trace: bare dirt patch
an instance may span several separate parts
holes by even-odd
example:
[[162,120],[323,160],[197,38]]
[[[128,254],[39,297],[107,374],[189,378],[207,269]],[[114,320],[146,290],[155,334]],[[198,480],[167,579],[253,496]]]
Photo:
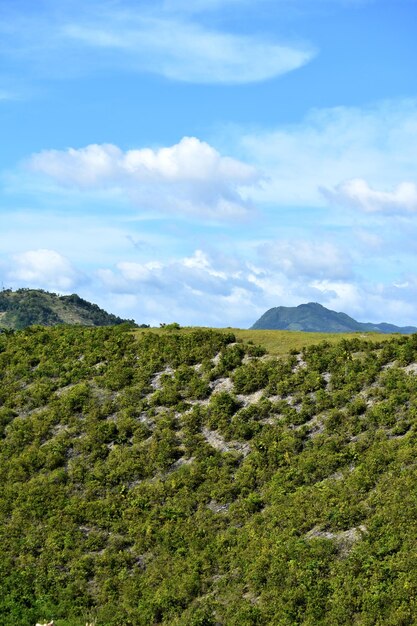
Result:
[[212,447],[221,452],[225,452],[236,451],[240,453],[244,456],[248,455],[250,451],[250,446],[246,443],[235,441],[231,441],[227,442],[217,431],[212,431],[204,427],[202,430],[202,434],[206,440]]
[[220,378],[210,383],[210,386],[212,390],[212,393],[226,392],[230,392],[233,391],[234,387],[233,383],[231,379],[232,378],[226,377],[228,378]]
[[360,526],[349,529],[345,531],[334,532],[321,530],[320,528],[316,526],[307,532],[305,536],[307,540],[311,540],[317,538],[325,539],[334,541],[341,555],[346,556],[353,547],[355,543],[361,540],[368,532],[365,525],[360,525]]

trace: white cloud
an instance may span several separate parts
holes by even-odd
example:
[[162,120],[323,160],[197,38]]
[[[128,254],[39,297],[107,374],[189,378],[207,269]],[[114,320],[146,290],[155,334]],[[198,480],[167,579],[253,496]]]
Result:
[[72,289],[81,282],[82,278],[81,274],[73,267],[69,260],[54,250],[46,249],[39,249],[25,252],[14,256],[12,264],[7,275],[7,280],[11,281],[20,287],[23,286],[40,287],[60,291],[67,291]]
[[344,278],[351,274],[351,259],[349,254],[329,242],[314,242],[303,240],[282,241],[278,240],[268,242],[260,246],[259,252],[268,265],[279,270],[288,277],[298,277],[317,278],[321,277]]
[[50,77],[61,77],[88,73],[97,69],[104,70],[120,69],[134,73],[151,72],[176,81],[211,84],[242,84],[267,80],[297,69],[309,62],[315,55],[314,47],[304,44],[289,44],[267,39],[261,35],[240,34],[207,28],[201,21],[187,19],[166,10],[157,1],[140,7],[128,2],[115,3],[103,0],[99,3],[93,0],[80,6],[64,3],[55,11],[45,4],[34,14],[19,12],[17,7],[0,8],[1,17],[4,24],[0,53],[32,68],[32,74]]
[[[341,107],[313,111],[300,123],[280,127],[274,130],[248,134],[235,138],[236,150],[265,173],[265,181],[254,197],[256,201],[288,206],[318,207],[323,205],[322,188],[334,189],[343,181],[361,178],[366,180],[373,189],[393,188],[406,181],[416,181],[417,143],[417,100],[396,100],[363,108]],[[400,192],[404,195],[405,190],[400,187]]]
[[33,155],[28,162],[28,167],[34,171],[44,174],[60,183],[88,188],[94,187],[114,179],[117,175],[123,155],[121,150],[115,146],[108,144],[101,145],[90,145],[81,149],[70,148],[66,151],[46,150]]
[[[320,298],[334,300],[333,285],[341,285],[341,281],[333,281],[331,293],[325,292],[319,287],[324,283],[305,276],[294,275],[283,268],[266,266],[257,267],[244,261],[227,262],[223,257],[216,258],[201,250],[196,250],[192,256],[173,259],[164,263],[158,262],[139,263],[129,262],[118,262],[113,269],[103,268],[96,273],[102,284],[101,292],[113,292],[115,298],[135,297],[137,301],[137,311],[130,310],[128,315],[142,321],[149,321],[154,324],[175,319],[184,324],[248,327],[264,312],[271,307],[282,305],[289,306]],[[319,270],[315,276],[322,275]]]
[[217,267],[213,267],[213,262],[207,254],[200,250],[196,250],[192,256],[173,260],[163,263],[155,261],[145,263],[125,262],[116,263],[116,271],[108,270],[99,270],[98,276],[110,287],[116,291],[129,293],[131,289],[140,290],[145,287],[152,292],[157,292],[163,290],[169,293],[175,294],[185,290],[196,293],[207,293],[227,295],[230,291],[230,280],[234,283],[240,284],[239,274],[234,273],[228,274]]
[[87,190],[116,187],[142,208],[194,215],[201,215],[218,219],[241,216],[249,211],[252,203],[243,196],[242,188],[252,186],[259,180],[260,176],[256,169],[238,160],[222,156],[210,145],[192,137],[185,137],[177,145],[157,150],[146,148],[124,152],[116,146],[108,144],[92,145],[79,149],[70,148],[66,151],[48,150],[33,155],[26,164],[28,168],[56,181],[61,184]]
[[113,302],[111,309],[122,315],[155,325],[161,322],[177,321],[183,324],[196,325],[249,327],[269,308],[279,306],[292,306],[311,301],[316,301],[333,310],[345,312],[361,321],[379,322],[384,321],[402,325],[417,324],[414,307],[417,285],[417,280],[410,277],[400,285],[395,281],[387,281],[383,284],[361,279],[355,281],[327,276],[303,276],[287,274],[282,269],[263,264],[258,267],[243,261],[233,270],[225,270],[224,263],[198,249],[192,256],[173,259],[164,263],[158,262],[142,263],[118,262],[113,269],[103,268],[96,273],[101,285],[95,288],[107,302]]
[[329,201],[336,204],[362,210],[366,212],[381,212],[390,213],[413,212],[417,211],[417,185],[410,182],[402,182],[392,191],[378,191],[371,188],[365,180],[359,178],[346,181],[338,185],[333,189],[322,188],[322,192]]
[[384,322],[393,323],[397,325],[412,325],[417,326],[417,319],[415,307],[415,300],[417,293],[417,281],[407,283],[407,287],[388,282],[384,283],[377,283],[365,282],[356,284],[345,281],[318,280],[312,282],[311,286],[317,291],[319,301],[326,306],[334,310],[347,313],[359,321],[377,323]]
[[97,20],[90,24],[69,23],[63,30],[62,35],[74,44],[86,46],[96,51],[109,49],[120,55],[121,62],[132,70],[148,71],[160,74],[170,79],[195,83],[208,83],[241,84],[266,80],[297,69],[310,61],[315,53],[312,47],[298,45],[291,46],[267,41],[263,38],[210,30],[194,22],[156,16],[150,17],[131,13],[114,15],[103,24]]
[[324,300],[329,308],[344,312],[354,310],[359,311],[363,310],[363,295],[360,288],[355,284],[344,281],[334,281],[325,279],[323,280],[315,280],[311,282],[311,287],[321,294],[321,300]]
[[257,285],[250,282],[247,277],[249,271],[243,262],[240,271],[225,271],[223,265],[201,250],[196,250],[192,256],[174,259],[165,263],[155,262],[144,263],[118,262],[113,270],[105,268],[98,271],[98,277],[102,284],[102,290],[114,292],[116,298],[128,294],[137,296],[138,310],[135,315],[136,319],[148,320],[154,323],[176,319],[182,323],[224,326],[235,324],[245,325],[251,319],[260,291]]
[[68,259],[50,248],[24,252],[5,262],[0,259],[0,269],[6,286],[21,287],[39,287],[58,292],[76,291],[91,301],[97,302],[107,310],[138,321],[156,325],[162,322],[177,321],[181,324],[248,327],[268,309],[277,306],[295,306],[303,302],[316,301],[333,310],[346,312],[361,321],[385,321],[401,324],[417,324],[415,317],[415,300],[417,293],[417,278],[411,275],[380,283],[361,280],[354,281],[317,274],[317,277],[286,274],[282,269],[263,263],[257,266],[238,259],[226,260],[223,255],[217,256],[198,249],[192,255],[174,258],[168,261],[151,261],[147,262],[121,261],[110,267],[105,265],[88,277],[81,275]]

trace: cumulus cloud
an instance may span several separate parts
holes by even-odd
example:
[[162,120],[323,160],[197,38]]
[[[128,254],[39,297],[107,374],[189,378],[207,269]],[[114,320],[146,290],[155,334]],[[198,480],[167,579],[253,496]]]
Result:
[[33,170],[42,172],[61,182],[66,182],[80,186],[92,187],[103,183],[121,180],[125,178],[140,182],[191,182],[196,181],[211,182],[215,180],[226,184],[230,181],[239,184],[251,182],[257,177],[254,168],[234,159],[222,156],[210,145],[193,137],[184,137],[179,143],[173,146],[156,150],[148,148],[131,150],[124,152],[116,146],[109,144],[99,145],[95,144],[79,149],[70,148],[66,151],[48,150],[34,155],[29,163]]
[[327,307],[337,311],[346,312],[360,321],[377,323],[384,322],[393,323],[399,325],[412,325],[417,326],[417,321],[415,307],[415,300],[417,293],[417,282],[410,280],[400,286],[390,280],[385,283],[377,282],[362,282],[354,283],[346,281],[317,280],[310,284],[318,295],[318,300]]
[[149,262],[145,263],[125,262],[116,263],[116,271],[108,270],[99,270],[98,275],[105,284],[116,291],[125,292],[145,288],[153,292],[164,291],[175,294],[184,290],[190,293],[206,293],[226,295],[230,292],[230,280],[241,286],[238,274],[229,274],[214,266],[209,256],[201,250],[196,250],[192,256],[165,262]]
[[[145,263],[119,262],[112,268],[103,268],[97,272],[103,291],[114,293],[117,300],[129,296],[137,299],[137,310],[134,315],[130,309],[129,314],[143,321],[154,323],[172,320],[174,316],[183,323],[204,325],[245,327],[250,325],[270,307],[283,305],[290,306],[313,300],[335,299],[335,292],[329,288],[326,292],[320,287],[328,278],[318,281],[319,271],[313,276],[293,274],[292,269],[262,263],[258,267],[245,261],[229,262],[223,257],[214,257],[201,250],[196,250],[191,256],[173,259],[166,262],[149,262]],[[341,285],[344,281],[334,280],[330,285]]]
[[[335,189],[342,181],[358,179],[366,180],[376,189],[397,188],[394,194],[394,204],[406,195],[408,204],[412,206],[415,190],[410,187],[401,187],[402,182],[416,180],[415,164],[417,160],[417,100],[395,100],[361,108],[349,107],[339,107],[311,111],[302,122],[255,133],[244,133],[236,140],[236,148],[247,160],[265,173],[265,180],[254,196],[256,201],[290,206],[319,207],[323,205],[322,188]],[[377,205],[373,195],[371,206]]]
[[281,241],[269,241],[259,247],[260,256],[272,267],[278,269],[288,277],[327,278],[345,278],[351,274],[351,259],[349,254],[331,243],[325,242],[315,242],[304,240]]
[[316,290],[321,295],[320,300],[325,301],[327,306],[338,311],[359,311],[363,310],[363,295],[359,286],[353,283],[346,281],[339,281],[324,279],[322,280],[315,280],[311,282],[311,287]]
[[67,291],[72,289],[81,282],[82,278],[81,274],[76,270],[68,259],[57,252],[49,249],[39,249],[24,252],[13,257],[13,262],[7,275],[7,279],[20,286],[40,287],[60,291]]
[[333,189],[322,188],[322,192],[327,199],[332,203],[341,205],[371,213],[383,212],[386,213],[396,213],[413,212],[417,211],[417,185],[411,182],[402,182],[392,191],[379,191],[372,189],[365,180],[358,178],[344,182],[338,185]]
[[32,156],[28,163],[29,168],[36,172],[44,174],[60,183],[85,188],[92,188],[115,179],[120,168],[119,162],[122,158],[122,151],[115,146],[108,144],[103,145],[90,145],[81,149],[70,148],[66,151],[50,150],[45,150]]
[[390,321],[400,324],[416,324],[414,303],[417,292],[417,279],[411,275],[387,281],[383,284],[345,278],[292,275],[281,268],[262,263],[255,266],[243,260],[229,260],[198,249],[191,255],[164,261],[151,261],[147,262],[121,261],[110,267],[104,265],[87,279],[72,264],[66,257],[51,249],[39,249],[25,252],[14,256],[11,263],[0,260],[0,269],[6,285],[38,287],[60,292],[78,291],[81,295],[122,316],[157,325],[161,322],[177,321],[183,324],[248,327],[268,309],[277,306],[295,306],[303,302],[316,301],[336,311],[343,311],[362,321]]
[[197,249],[193,255],[165,262],[150,262],[146,263],[120,262],[112,269],[104,268],[96,272],[104,289],[124,298],[126,294],[137,296],[138,308],[135,317],[141,319],[148,319],[153,323],[172,320],[177,317],[181,323],[225,326],[235,323],[245,325],[255,305],[260,289],[247,278],[249,272],[244,263],[241,270],[236,272],[227,272],[206,253]]
[[414,306],[417,281],[409,277],[402,284],[388,280],[382,284],[363,279],[320,277],[293,275],[264,263],[256,265],[243,261],[238,264],[230,263],[228,269],[216,258],[199,249],[189,257],[177,258],[170,261],[141,263],[129,262],[119,262],[112,268],[103,268],[96,273],[101,286],[97,288],[99,293],[106,294],[106,301],[112,303],[118,314],[156,325],[161,322],[178,321],[183,324],[198,325],[249,327],[269,308],[279,306],[296,306],[304,302],[316,301],[333,310],[346,312],[360,321],[380,322],[386,321],[404,325],[417,323]]
[[33,171],[42,174],[64,185],[89,190],[117,187],[139,206],[150,209],[218,218],[241,216],[251,209],[251,202],[243,195],[242,188],[255,185],[261,177],[255,168],[235,159],[223,156],[210,145],[193,137],[184,137],[178,144],[156,150],[148,148],[123,151],[112,144],[92,145],[79,149],[70,148],[66,151],[48,150],[33,155],[26,165]]

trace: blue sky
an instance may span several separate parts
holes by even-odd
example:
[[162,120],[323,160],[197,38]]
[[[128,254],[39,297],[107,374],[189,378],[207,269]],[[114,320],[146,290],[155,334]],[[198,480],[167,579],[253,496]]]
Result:
[[416,36],[417,0],[155,0],[151,1],[0,0],[0,278],[4,287],[39,287],[60,293],[75,292],[120,315],[153,324],[175,320],[183,324],[248,327],[269,307],[315,301],[365,321],[417,324],[417,43]]

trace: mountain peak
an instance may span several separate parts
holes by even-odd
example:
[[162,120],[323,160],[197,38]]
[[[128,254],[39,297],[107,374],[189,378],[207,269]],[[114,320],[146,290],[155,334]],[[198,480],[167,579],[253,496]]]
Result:
[[336,333],[357,332],[367,332],[396,333],[409,334],[417,332],[417,328],[409,326],[407,327],[398,327],[392,324],[382,323],[377,324],[373,323],[363,323],[357,321],[345,313],[331,310],[316,302],[308,302],[310,303],[301,304],[296,307],[287,307],[281,306],[270,309],[259,318],[252,327],[252,329],[260,329],[295,330],[309,332],[332,332]]
[[324,306],[319,303],[315,302],[307,302],[309,303],[305,303],[298,305],[298,309],[306,308],[313,309],[321,310],[325,308]]

